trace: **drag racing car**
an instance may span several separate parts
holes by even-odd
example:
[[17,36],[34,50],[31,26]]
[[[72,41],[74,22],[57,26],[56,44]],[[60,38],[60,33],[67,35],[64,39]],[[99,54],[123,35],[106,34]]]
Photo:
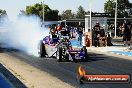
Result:
[[60,61],[58,62],[65,60],[71,60],[75,61],[79,59],[83,60],[87,60],[88,58],[87,51],[86,47],[81,44],[80,41],[79,41],[75,38],[70,38],[69,35],[70,32],[68,31],[62,30],[61,33],[60,43],[58,47],[57,48],[56,57],[57,61]]
[[[58,62],[65,61],[69,61],[69,60],[73,61],[71,60],[75,61],[79,59],[82,60],[87,60],[88,58],[87,51],[86,47],[81,44],[80,41],[79,41],[75,38],[71,38],[69,37],[70,33],[69,35],[70,32],[66,30],[61,30],[58,34],[58,36],[54,36],[54,38],[52,35],[52,39],[48,36],[43,39],[40,43],[40,51],[39,53],[41,57],[45,57],[43,56],[48,55],[50,57],[54,55],[55,55]],[[54,39],[57,41],[52,41]]]

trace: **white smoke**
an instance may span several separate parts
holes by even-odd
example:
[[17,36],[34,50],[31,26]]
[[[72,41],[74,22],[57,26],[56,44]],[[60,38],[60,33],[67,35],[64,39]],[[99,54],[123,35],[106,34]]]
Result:
[[19,17],[15,20],[8,22],[10,21],[8,21],[3,24],[6,24],[6,27],[4,28],[5,32],[1,32],[0,35],[0,42],[4,44],[8,47],[12,47],[25,52],[29,54],[31,54],[37,56],[38,56],[38,47],[39,41],[43,39],[44,37],[48,35],[49,31],[47,28],[42,28],[41,26],[41,22],[39,18],[40,17],[34,16],[22,16],[20,17]]

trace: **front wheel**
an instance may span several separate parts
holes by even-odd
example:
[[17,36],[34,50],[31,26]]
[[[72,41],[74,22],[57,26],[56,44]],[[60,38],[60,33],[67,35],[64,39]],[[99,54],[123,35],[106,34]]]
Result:
[[68,62],[69,60],[69,54],[67,52],[65,58]]
[[88,60],[88,56],[86,46],[84,46],[83,49],[85,54],[84,55],[84,60],[87,61]]
[[59,47],[57,50],[56,54],[56,58],[58,62],[61,62],[62,60],[62,48]]

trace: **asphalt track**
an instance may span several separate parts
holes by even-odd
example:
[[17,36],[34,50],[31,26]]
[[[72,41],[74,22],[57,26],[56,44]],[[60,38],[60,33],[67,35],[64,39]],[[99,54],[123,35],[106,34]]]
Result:
[[76,87],[77,88],[132,88],[132,84],[131,80],[130,83],[126,84],[85,84],[81,85],[77,82],[76,78],[78,66],[82,65],[85,69],[88,75],[89,74],[129,74],[132,78],[132,61],[125,59],[112,57],[101,54],[97,54],[90,51],[88,51],[89,56],[89,60],[86,62],[80,62],[76,63],[72,62],[57,62],[55,58],[40,58],[30,55],[25,54],[19,51],[10,49],[5,49],[1,52],[4,53],[6,53],[12,56],[16,57],[21,60],[43,71],[47,72],[52,75],[69,84]]

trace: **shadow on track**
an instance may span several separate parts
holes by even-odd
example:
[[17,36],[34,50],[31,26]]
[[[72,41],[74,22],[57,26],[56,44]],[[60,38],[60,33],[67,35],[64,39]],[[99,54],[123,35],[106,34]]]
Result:
[[0,53],[9,52],[13,51],[14,52],[19,52],[19,50],[12,48],[4,48],[0,47]]

